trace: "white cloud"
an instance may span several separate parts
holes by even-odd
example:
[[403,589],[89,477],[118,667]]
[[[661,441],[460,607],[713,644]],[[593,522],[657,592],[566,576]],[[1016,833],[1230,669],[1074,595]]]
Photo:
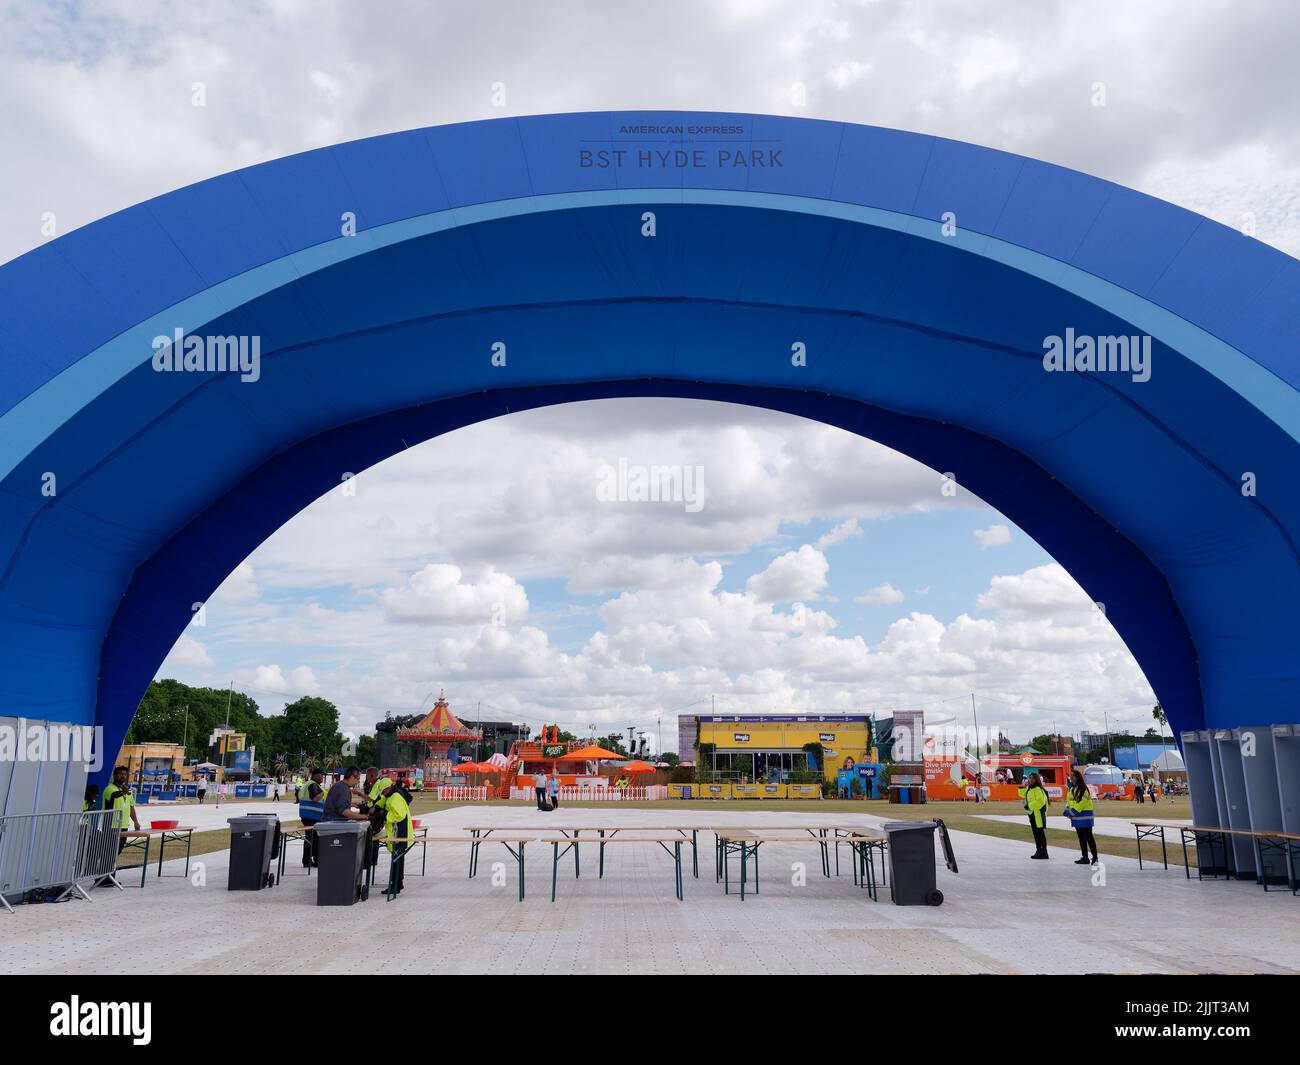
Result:
[[501,624],[522,619],[528,612],[528,599],[524,589],[513,577],[488,566],[477,581],[465,581],[461,568],[455,565],[430,563],[411,576],[404,587],[384,589],[380,597],[389,619],[432,624],[447,624],[460,622]]
[[212,596],[214,600],[219,599],[229,603],[239,603],[257,599],[260,594],[260,590],[253,567],[248,561],[244,561],[227,577]]
[[889,583],[885,583],[871,589],[866,593],[854,598],[855,603],[867,605],[891,605],[901,603],[904,599],[904,594]]
[[268,664],[249,669],[236,670],[232,678],[236,688],[252,692],[255,697],[267,694],[281,694],[294,698],[301,695],[321,694],[321,686],[314,672],[310,667],[302,665],[285,672],[279,664]]
[[777,558],[761,573],[750,578],[746,585],[747,591],[760,601],[789,602],[816,598],[826,588],[829,565],[824,553],[806,543],[796,551],[787,552]]
[[974,530],[973,534],[977,541],[981,550],[1008,545],[1011,541],[1011,530],[1006,524],[994,524],[987,528]]
[[160,672],[179,667],[183,668],[206,669],[216,664],[203,644],[187,634],[183,634],[177,641],[160,668]]
[[819,550],[824,550],[830,547],[861,536],[862,530],[860,523],[856,518],[840,523],[817,540],[814,546]]

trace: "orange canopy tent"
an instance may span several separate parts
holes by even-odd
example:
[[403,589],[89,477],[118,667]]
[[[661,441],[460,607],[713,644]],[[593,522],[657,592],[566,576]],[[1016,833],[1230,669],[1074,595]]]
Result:
[[589,761],[608,760],[616,760],[624,756],[594,745],[590,745],[580,749],[568,752],[562,756],[563,760]]
[[628,773],[638,773],[657,772],[655,767],[641,760],[637,760],[619,768],[621,772]]
[[452,767],[453,774],[476,774],[496,772],[502,772],[501,767],[495,765],[491,763],[461,762]]

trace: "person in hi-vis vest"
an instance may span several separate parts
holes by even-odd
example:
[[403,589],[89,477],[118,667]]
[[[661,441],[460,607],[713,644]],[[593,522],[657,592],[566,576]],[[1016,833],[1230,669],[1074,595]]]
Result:
[[1093,799],[1081,772],[1077,769],[1073,771],[1064,814],[1069,817],[1078,837],[1082,856],[1075,864],[1087,865],[1094,864],[1099,860],[1093,829],[1095,821]]
[[1027,811],[1036,850],[1030,857],[1036,859],[1046,859],[1050,857],[1047,850],[1047,839],[1045,831],[1049,800],[1038,773],[1032,773],[1024,793],[1024,806]]
[[133,827],[137,831],[141,828],[135,806],[135,799],[128,782],[129,769],[125,766],[118,766],[114,769],[112,781],[104,790],[102,797],[102,809],[118,811],[117,824],[119,831],[118,853],[120,854],[126,843],[125,833]]
[[394,781],[383,796],[386,815],[385,832],[389,839],[387,846],[390,856],[390,868],[388,896],[391,900],[403,889],[405,853],[411,849],[412,824],[410,814],[409,793]]
[[[297,797],[299,819],[305,828],[312,828],[324,817],[324,807],[323,770],[318,767],[311,771],[310,778],[297,788]],[[315,867],[315,832],[308,832],[304,838],[302,857],[302,865],[306,868]]]
[[[383,815],[386,806],[388,793],[394,786],[394,779],[387,773],[381,775],[376,767],[367,768],[364,793],[358,792],[354,788],[354,793],[362,796],[365,801],[362,810],[369,816],[371,828],[371,836],[377,835],[382,827],[386,825],[386,819]],[[377,866],[380,844],[372,840],[370,844],[369,862],[372,868]]]

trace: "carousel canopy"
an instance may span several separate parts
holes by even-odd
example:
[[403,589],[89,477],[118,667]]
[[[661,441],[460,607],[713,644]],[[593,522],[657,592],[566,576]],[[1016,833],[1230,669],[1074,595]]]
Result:
[[441,691],[439,697],[432,709],[418,722],[410,728],[399,730],[398,739],[432,737],[471,737],[477,735],[476,731],[465,726],[451,711],[443,693]]

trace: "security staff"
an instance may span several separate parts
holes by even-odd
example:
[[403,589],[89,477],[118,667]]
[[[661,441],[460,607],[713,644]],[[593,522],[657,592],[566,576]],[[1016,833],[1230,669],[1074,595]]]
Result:
[[[386,823],[385,810],[388,792],[394,787],[394,780],[387,773],[381,776],[377,768],[369,767],[366,773],[366,789],[364,793],[354,790],[354,794],[358,794],[365,800],[363,810],[369,815],[372,838]],[[377,866],[380,845],[372,840],[370,844],[370,864],[372,868]]]
[[1049,859],[1045,827],[1049,800],[1038,773],[1033,773],[1029,778],[1028,784],[1024,791],[1024,806],[1027,811],[1036,849],[1031,859]]
[[135,808],[135,800],[128,783],[128,767],[118,766],[114,769],[112,781],[103,791],[102,809],[120,811],[116,819],[119,830],[118,854],[123,850],[126,840],[124,833],[133,826],[136,831],[141,828]]
[[1097,848],[1093,832],[1095,820],[1093,800],[1081,772],[1077,769],[1073,771],[1065,811],[1076,831],[1082,854],[1081,858],[1075,864],[1088,865],[1095,864],[1098,860]]
[[[390,840],[387,844],[390,855],[390,874],[387,894],[390,899],[396,896],[403,888],[404,861],[405,855],[411,848],[410,793],[400,786],[394,784],[384,794],[384,807],[386,814],[385,831]],[[394,844],[393,839],[402,841]]]
[[[300,785],[297,791],[297,798],[299,818],[305,828],[311,828],[323,820],[325,793],[323,787],[323,770],[318,767],[312,770],[308,781]],[[308,832],[304,838],[302,857],[302,864],[305,869],[317,866],[315,851],[315,832]]]

